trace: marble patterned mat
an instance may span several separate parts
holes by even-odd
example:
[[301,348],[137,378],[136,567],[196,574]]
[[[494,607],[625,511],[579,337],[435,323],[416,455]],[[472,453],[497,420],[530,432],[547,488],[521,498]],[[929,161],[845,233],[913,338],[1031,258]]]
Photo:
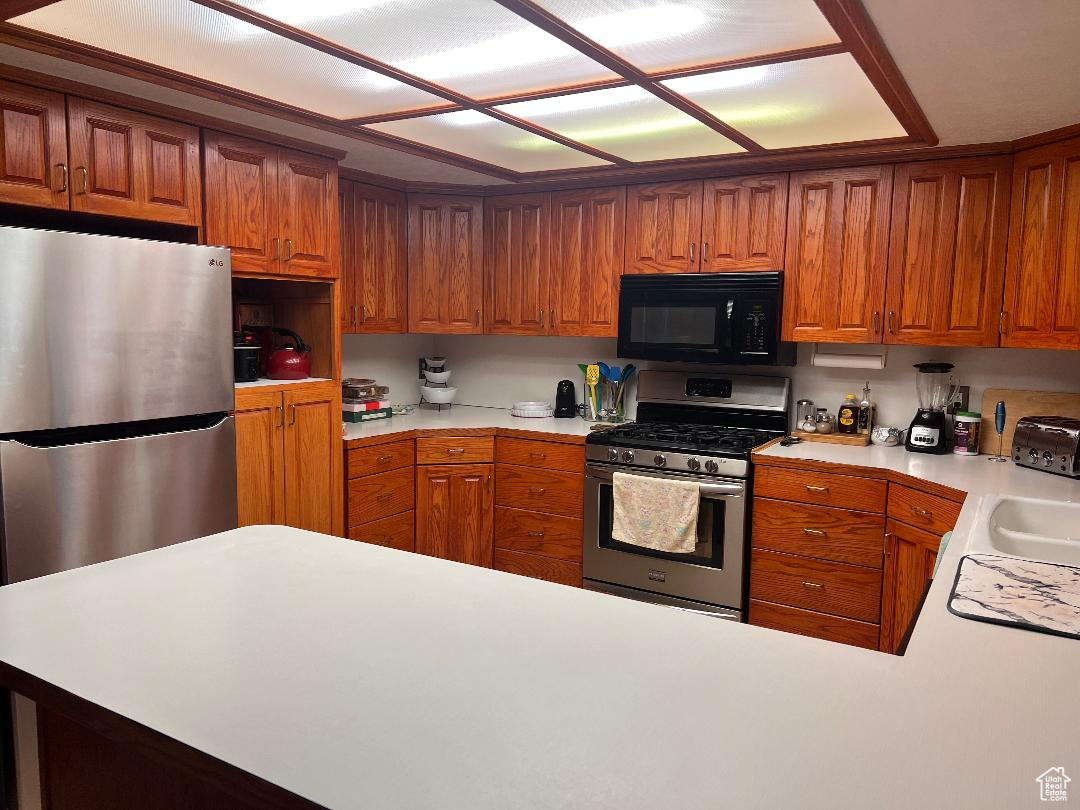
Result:
[[958,616],[1080,639],[1080,568],[1057,564],[983,554],[975,554],[962,557],[947,608]]

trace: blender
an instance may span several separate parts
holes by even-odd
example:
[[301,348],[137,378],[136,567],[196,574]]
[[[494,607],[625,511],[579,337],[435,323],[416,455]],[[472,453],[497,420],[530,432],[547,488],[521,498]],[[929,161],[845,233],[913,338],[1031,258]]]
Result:
[[945,410],[958,391],[958,384],[951,373],[954,368],[953,364],[941,362],[925,362],[916,364],[916,389],[919,402],[919,408],[909,427],[905,444],[907,451],[937,454],[948,453],[948,447]]

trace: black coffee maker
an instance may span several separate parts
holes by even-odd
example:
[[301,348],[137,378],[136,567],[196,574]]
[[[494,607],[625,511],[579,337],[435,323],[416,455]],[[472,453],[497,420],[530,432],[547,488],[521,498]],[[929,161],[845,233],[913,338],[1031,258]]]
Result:
[[558,383],[556,392],[554,418],[571,418],[578,416],[577,409],[576,394],[574,382],[568,379],[564,379]]

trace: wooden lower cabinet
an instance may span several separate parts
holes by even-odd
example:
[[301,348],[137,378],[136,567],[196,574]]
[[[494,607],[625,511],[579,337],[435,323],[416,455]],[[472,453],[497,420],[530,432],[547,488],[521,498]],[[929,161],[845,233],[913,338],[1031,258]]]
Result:
[[410,438],[373,446],[353,449],[345,451],[346,477],[346,497],[345,520],[348,527],[347,538],[404,551],[415,551],[415,441]]
[[335,382],[292,386],[267,391],[263,388],[239,389],[236,394],[236,433],[239,525],[280,524],[331,534],[342,534],[342,491],[340,411],[340,389]]
[[492,464],[419,465],[416,472],[416,549],[419,553],[490,568],[493,564],[493,531],[494,469]]
[[880,641],[880,650],[888,652],[896,652],[903,640],[919,607],[927,586],[932,579],[941,537],[926,531],[909,526],[899,521],[890,519],[887,524],[886,547],[886,559],[883,584],[883,598],[882,629]]
[[582,582],[581,565],[539,555],[496,548],[494,567],[498,570],[569,586],[580,587]]
[[404,551],[415,551],[414,511],[409,511],[359,525],[350,527],[348,534],[349,539]]
[[877,624],[880,620],[882,570],[754,549],[752,553],[750,599],[772,602]]
[[879,649],[879,625],[789,606],[751,599],[749,610],[749,624],[870,649]]

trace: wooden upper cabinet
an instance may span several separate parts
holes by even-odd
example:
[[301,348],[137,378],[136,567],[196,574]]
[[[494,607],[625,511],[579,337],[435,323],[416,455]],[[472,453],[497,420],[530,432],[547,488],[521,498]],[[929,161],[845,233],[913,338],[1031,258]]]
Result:
[[338,216],[337,165],[333,160],[288,150],[279,150],[278,160],[279,206],[282,269],[286,274],[313,277],[336,277],[339,230]]
[[551,200],[552,236],[550,251],[549,296],[549,320],[555,334],[583,336],[616,336],[619,281],[623,267],[626,188],[617,187],[603,189],[570,191],[553,194]]
[[69,203],[70,173],[68,161],[64,95],[8,82],[0,82],[0,193],[0,202],[68,209]]
[[548,305],[549,277],[549,236],[550,200],[548,194],[525,194],[486,198],[484,209],[485,247],[485,332],[493,334],[537,335],[549,332]]
[[887,290],[885,343],[972,346],[997,346],[1006,251],[1011,160],[1008,156],[902,164],[895,169]]
[[1080,138],[1017,153],[1014,162],[1008,258],[1003,308],[1001,345],[1013,347],[1080,349]]
[[702,181],[691,181],[630,186],[627,190],[625,273],[677,273],[696,272],[698,268],[702,202]]
[[887,264],[889,215],[893,174],[891,165],[848,169],[835,169],[792,174],[790,179],[786,249],[783,331],[784,340],[869,343],[881,341]]
[[342,238],[347,265],[343,265],[344,301],[343,318],[349,322],[348,331],[363,333],[401,333],[407,330],[406,201],[404,193],[358,183],[347,183],[345,209],[348,218],[342,220]]
[[483,329],[483,201],[480,197],[418,194],[408,196],[408,307],[409,331],[423,333],[481,333]]
[[199,176],[199,130],[195,127],[69,96],[67,106],[72,210],[197,226],[201,219],[201,194]]
[[704,180],[702,210],[701,259],[700,268],[702,272],[761,270],[778,270],[783,268],[789,181],[787,173],[752,177]]
[[347,180],[341,179],[338,186],[338,209],[341,232],[339,242],[339,260],[340,276],[338,284],[339,328],[344,333],[356,332],[357,315],[355,285],[355,268],[353,264],[355,233],[353,219],[353,188],[355,184]]
[[490,568],[494,561],[494,488],[492,464],[456,464],[452,465],[421,465],[416,468],[416,552],[428,555]]
[[204,168],[206,200],[206,240],[208,244],[228,246],[232,251],[232,270],[268,274],[277,272],[281,251],[278,217],[277,148],[264,143],[206,130],[204,134]]

